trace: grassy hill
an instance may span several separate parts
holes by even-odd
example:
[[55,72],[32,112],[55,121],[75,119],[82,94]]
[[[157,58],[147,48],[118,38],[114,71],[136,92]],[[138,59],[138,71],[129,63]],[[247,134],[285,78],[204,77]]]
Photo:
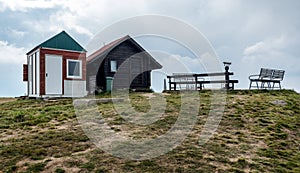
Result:
[[[227,103],[222,120],[215,135],[204,145],[198,145],[199,135],[207,118],[210,107],[210,91],[199,92],[201,101],[198,121],[189,136],[184,140],[182,144],[166,154],[150,160],[135,161],[114,157],[95,146],[84,133],[77,121],[73,105],[71,99],[50,100],[46,101],[38,100],[13,100],[9,102],[0,102],[0,172],[114,172],[300,172],[300,95],[293,91],[283,90],[281,91],[231,91],[227,93]],[[128,136],[132,138],[154,138],[166,132],[176,121],[180,107],[180,94],[176,93],[165,95],[167,102],[167,108],[163,117],[155,123],[143,126],[127,122],[118,116],[114,110],[112,103],[98,104],[99,109],[102,113],[105,120],[114,131],[127,131]],[[149,102],[149,96],[153,97],[157,94],[131,93],[131,101],[136,110],[146,112],[150,109]],[[98,97],[108,97],[108,95],[102,95]]]

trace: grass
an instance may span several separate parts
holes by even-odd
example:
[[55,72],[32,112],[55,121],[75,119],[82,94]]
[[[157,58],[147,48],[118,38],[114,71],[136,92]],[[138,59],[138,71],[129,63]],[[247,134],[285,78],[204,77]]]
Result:
[[[181,144],[168,153],[152,159],[136,161],[115,157],[96,147],[84,133],[77,121],[71,99],[62,99],[54,101],[30,100],[13,100],[0,104],[0,172],[38,172],[42,171],[55,172],[300,172],[300,129],[300,95],[291,90],[271,91],[237,91],[228,91],[226,106],[222,120],[214,136],[204,145],[198,145],[199,136],[208,116],[210,108],[211,91],[200,91],[200,108],[197,122],[192,131]],[[146,125],[137,124],[129,122],[117,113],[112,103],[98,104],[98,108],[106,122],[113,130],[127,137],[138,140],[143,139],[155,138],[167,132],[177,120],[180,111],[181,99],[179,93],[170,93],[165,96],[167,102],[165,113],[154,122]],[[144,113],[150,110],[149,98],[143,93],[130,93],[131,103],[135,111]],[[282,99],[286,105],[275,105],[271,102]],[[107,93],[96,97],[110,97]]]

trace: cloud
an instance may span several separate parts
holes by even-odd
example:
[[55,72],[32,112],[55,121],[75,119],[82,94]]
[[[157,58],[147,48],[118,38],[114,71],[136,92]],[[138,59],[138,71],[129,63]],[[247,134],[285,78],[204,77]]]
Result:
[[[122,18],[130,16],[134,16],[144,12],[146,4],[144,0],[133,0],[121,1],[103,0],[99,1],[95,0],[86,1],[78,0],[69,0],[61,1],[52,0],[48,1],[42,1],[40,5],[30,6],[23,3],[17,4],[8,2],[4,3],[4,6],[12,10],[21,11],[27,11],[33,8],[39,9],[44,8],[51,8],[53,11],[46,17],[48,18],[41,19],[33,17],[30,19],[23,22],[26,26],[26,27],[30,28],[36,32],[43,33],[49,33],[53,34],[62,30],[73,31],[79,34],[84,35],[90,38],[95,34],[105,27]],[[115,4],[112,9],[111,4]]]
[[0,40],[0,64],[18,64],[25,63],[26,61],[26,53],[24,48],[20,48],[13,46],[15,45],[8,44],[8,42]]
[[[157,51],[152,51],[151,54],[162,66],[162,69],[152,71],[152,75],[151,80],[152,85],[151,87],[154,91],[159,92],[163,91],[163,85],[164,87],[163,81],[168,78],[165,76],[169,75],[186,73],[192,73],[200,69],[194,68],[198,65],[201,65],[199,60],[186,56],[182,56],[175,54],[170,54],[165,52]],[[193,64],[193,66],[190,65]]]
[[283,68],[288,69],[294,72],[299,71],[297,67],[299,60],[296,55],[287,50],[287,47],[293,45],[294,43],[289,42],[292,40],[285,36],[281,36],[277,37],[273,37],[273,38],[258,42],[245,48],[243,54],[244,54],[243,61],[248,63],[250,64],[254,64],[257,66],[268,66],[276,68]]
[[11,29],[10,31],[12,35],[13,36],[17,38],[21,38],[27,33],[24,31],[20,31],[15,29]]
[[214,56],[208,54],[204,54],[199,58],[194,58],[187,56],[183,56],[176,54],[170,54],[165,52],[157,51],[150,51],[151,55],[163,66],[161,70],[164,74],[172,75],[172,73],[206,73],[215,72],[210,70],[212,69],[216,69],[223,70],[223,68],[220,68],[220,64],[216,61]]
[[[170,54],[165,52],[159,51],[151,51],[151,55],[162,65],[162,69],[158,70],[165,74],[170,75],[172,75],[172,73],[191,73],[192,71],[187,65],[186,63],[193,61],[193,59],[188,57],[182,57],[179,55]],[[183,61],[183,58],[185,58],[185,61]]]
[[22,94],[23,96],[26,91],[26,83],[22,81],[23,73],[22,68],[22,64],[4,64],[0,63],[0,75],[1,73],[0,77],[1,84],[0,89],[0,96],[3,97],[21,96]]
[[297,41],[296,43],[294,38],[288,35],[281,35],[279,36],[274,36],[270,38],[257,42],[244,48],[243,53],[242,61],[239,63],[239,67],[237,69],[239,79],[242,87],[247,87],[248,83],[248,76],[251,74],[258,74],[261,67],[268,68],[280,69],[285,70],[285,77],[282,85],[286,88],[293,88],[299,91],[300,88],[295,84],[294,80],[299,81],[300,80],[299,76],[300,72],[298,65],[300,62],[299,56],[299,51],[291,51],[290,48],[300,44]]
[[52,31],[71,30],[72,30],[80,34],[83,34],[89,36],[87,37],[92,37],[93,35],[93,33],[81,24],[79,23],[80,21],[78,16],[74,13],[64,11],[60,11],[55,14],[50,16],[50,28]]
[[[149,1],[145,0],[92,0],[88,1],[76,0],[42,0],[38,1],[12,0],[0,0],[0,13],[3,19],[3,26],[0,30],[0,39],[9,42],[1,41],[1,54],[4,48],[11,47],[18,50],[24,47],[28,50],[62,30],[69,32],[80,44],[87,43],[92,36],[100,32],[103,28],[120,20],[138,15],[151,14],[167,15],[178,19],[188,23],[200,30],[211,43],[220,58],[220,61],[232,61],[230,69],[236,74],[232,77],[240,80],[238,87],[247,87],[248,83],[248,75],[258,72],[261,66],[288,69],[287,77],[291,76],[299,81],[300,68],[296,67],[300,62],[299,56],[300,34],[299,30],[300,26],[299,13],[300,5],[300,1],[291,1],[273,0],[272,2],[256,0],[251,1],[231,0],[190,0],[186,1],[160,0],[153,0]],[[176,51],[168,51],[175,56],[184,61],[185,66],[184,69],[191,69],[191,71],[196,71],[197,67],[195,58],[180,49],[176,49]],[[2,56],[0,59],[0,64],[8,60]],[[14,31],[5,32],[6,28],[12,28]],[[19,54],[23,61],[25,52]],[[12,52],[4,56],[9,56],[16,52]],[[169,49],[166,45],[162,44],[162,47]],[[177,60],[169,63],[175,65]],[[142,44],[145,48],[149,45]],[[179,71],[174,68],[174,72]],[[286,84],[290,86],[288,82]]]
[[48,18],[49,19],[39,20],[27,20],[22,23],[27,27],[31,28],[32,33],[37,33],[40,35],[45,35],[44,32],[47,35],[52,35],[64,30],[71,32],[76,32],[74,33],[85,35],[89,38],[93,36],[93,33],[82,23],[81,22],[80,18],[74,13],[69,12],[68,10],[64,11],[59,9],[56,13],[52,13]]
[[56,5],[57,5],[59,1],[55,1],[39,0],[4,0],[0,0],[0,10],[3,11],[7,9],[11,10],[12,11],[21,11],[25,12],[29,10],[27,9],[42,8],[52,8]]

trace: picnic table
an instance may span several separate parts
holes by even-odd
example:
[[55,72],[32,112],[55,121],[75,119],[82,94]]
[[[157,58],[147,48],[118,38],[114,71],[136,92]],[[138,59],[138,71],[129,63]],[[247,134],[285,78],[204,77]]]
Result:
[[[217,84],[215,83],[225,84],[224,88],[228,90],[230,89],[234,90],[234,84],[239,82],[237,81],[239,80],[231,80],[230,77],[231,76],[235,74],[233,72],[229,72],[229,65],[232,63],[224,62],[225,68],[225,72],[204,73],[195,74],[181,73],[183,74],[177,73],[167,77],[169,84],[169,90],[180,90],[182,89],[181,85],[184,85],[186,90],[201,90],[203,89],[205,84]],[[212,78],[217,77],[219,76],[224,76],[224,79],[214,79]]]

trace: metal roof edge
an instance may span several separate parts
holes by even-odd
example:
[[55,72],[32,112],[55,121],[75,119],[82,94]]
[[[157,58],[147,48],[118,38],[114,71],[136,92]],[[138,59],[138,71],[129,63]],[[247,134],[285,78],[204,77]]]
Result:
[[[25,54],[28,55],[35,50],[39,48],[49,48],[54,49],[56,48],[47,47],[43,47],[43,44],[45,44],[51,40],[57,37],[62,34],[64,34],[68,37],[82,49],[82,51],[70,50],[67,51],[71,51],[82,52],[87,52],[87,50],[82,47],[75,39],[70,36],[67,32],[63,30],[64,31],[62,31],[59,33],[51,37],[38,45],[32,49],[28,52]],[[67,49],[62,49],[65,50]]]

